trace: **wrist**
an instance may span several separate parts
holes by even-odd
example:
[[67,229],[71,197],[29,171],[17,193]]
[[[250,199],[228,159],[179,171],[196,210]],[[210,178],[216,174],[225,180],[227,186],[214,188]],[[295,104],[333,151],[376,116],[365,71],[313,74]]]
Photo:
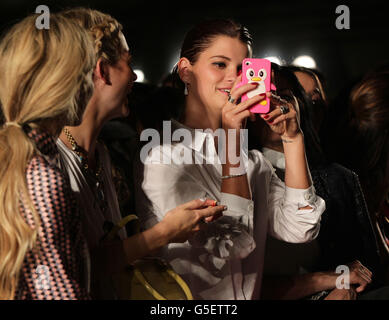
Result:
[[303,131],[299,131],[298,133],[292,136],[285,135],[281,135],[281,140],[283,144],[288,143],[290,143],[304,141],[304,136],[302,132]]
[[174,238],[174,232],[169,231],[168,223],[166,223],[163,219],[162,221],[158,223],[149,230],[153,232],[154,238],[155,243],[157,243],[157,247],[162,247],[170,243],[170,240]]
[[336,286],[336,280],[338,275],[332,272],[316,272],[315,275],[316,280],[315,282],[317,286],[318,291],[325,290],[331,290],[335,288]]

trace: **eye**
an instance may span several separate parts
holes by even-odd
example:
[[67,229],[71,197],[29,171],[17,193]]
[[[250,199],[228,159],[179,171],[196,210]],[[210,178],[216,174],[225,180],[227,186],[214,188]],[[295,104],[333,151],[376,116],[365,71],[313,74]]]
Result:
[[251,65],[251,61],[246,61],[245,64],[246,66]]
[[254,69],[251,68],[246,71],[246,76],[248,79],[252,78],[255,74]]
[[216,66],[221,69],[222,69],[226,67],[226,64],[223,62],[215,62],[212,64]]
[[258,72],[258,76],[263,80],[265,80],[267,76],[267,73],[265,69],[260,69]]

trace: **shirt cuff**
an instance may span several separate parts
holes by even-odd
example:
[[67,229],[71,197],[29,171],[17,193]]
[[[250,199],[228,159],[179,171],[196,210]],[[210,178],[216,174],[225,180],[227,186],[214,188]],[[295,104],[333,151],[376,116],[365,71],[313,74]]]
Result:
[[300,208],[308,206],[315,207],[316,205],[317,197],[315,192],[315,188],[312,184],[309,188],[305,189],[298,189],[285,186],[285,194],[284,198],[286,202],[292,202],[297,203],[299,209]]

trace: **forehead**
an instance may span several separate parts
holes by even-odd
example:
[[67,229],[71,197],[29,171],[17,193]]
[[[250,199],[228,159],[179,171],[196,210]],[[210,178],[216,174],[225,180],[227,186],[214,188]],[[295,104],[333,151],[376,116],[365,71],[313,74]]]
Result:
[[314,90],[317,85],[316,80],[310,75],[305,72],[296,71],[295,74],[298,80],[304,89],[308,92]]
[[293,83],[290,78],[280,71],[276,71],[272,70],[272,80],[274,84],[275,82],[277,89],[277,91],[280,91],[284,89],[290,89],[293,87]]
[[212,40],[209,46],[201,53],[199,57],[208,58],[215,56],[225,56],[233,60],[236,60],[240,62],[248,55],[248,46],[237,38],[233,38],[226,36],[215,36]]
[[126,39],[123,33],[121,32],[120,31],[119,36],[120,40],[123,48],[124,48],[125,51],[129,51],[129,47],[127,43]]

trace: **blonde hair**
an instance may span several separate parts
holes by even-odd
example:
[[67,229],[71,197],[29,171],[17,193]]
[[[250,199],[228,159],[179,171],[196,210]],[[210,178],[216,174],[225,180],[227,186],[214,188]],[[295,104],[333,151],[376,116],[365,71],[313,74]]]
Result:
[[[13,299],[18,283],[20,270],[26,253],[37,246],[37,231],[39,227],[39,217],[29,197],[26,178],[26,169],[31,157],[38,152],[33,143],[22,130],[24,124],[45,129],[51,134],[56,135],[60,132],[63,126],[74,121],[80,113],[79,105],[77,99],[90,95],[93,90],[91,76],[95,61],[92,40],[86,31],[62,15],[51,13],[50,18],[50,28],[39,30],[34,26],[38,15],[31,15],[15,25],[6,33],[0,44],[0,99],[6,124],[0,129],[0,293],[0,299]],[[27,224],[20,213],[21,200],[27,210],[33,213],[36,228],[32,228]]]
[[111,65],[115,65],[120,58],[124,50],[123,44],[120,38],[123,29],[121,24],[116,19],[109,15],[96,10],[80,7],[68,9],[62,12],[65,16],[71,19],[90,32],[92,38],[93,36],[96,59],[102,58],[103,60]]

